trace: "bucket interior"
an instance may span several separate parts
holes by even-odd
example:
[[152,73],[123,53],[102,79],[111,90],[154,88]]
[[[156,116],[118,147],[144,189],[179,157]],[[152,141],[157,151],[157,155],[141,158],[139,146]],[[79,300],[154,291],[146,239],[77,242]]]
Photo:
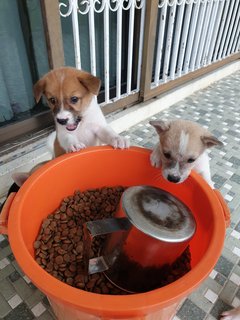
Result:
[[[57,285],[64,292],[71,290],[71,300],[73,304],[80,300],[87,305],[84,299],[88,297],[89,293],[84,293],[78,289],[70,287],[49,275],[35,262],[33,244],[38,234],[43,219],[55,210],[60,204],[63,198],[73,194],[77,190],[83,191],[108,186],[124,186],[147,185],[159,187],[171,193],[187,205],[195,217],[197,226],[196,233],[190,242],[191,260],[192,270],[181,279],[177,280],[174,288],[174,283],[167,286],[173,288],[172,293],[163,292],[164,288],[156,289],[154,293],[148,293],[149,300],[153,305],[159,303],[166,303],[166,299],[173,300],[175,296],[184,296],[191,291],[210,273],[220,254],[224,240],[225,230],[225,223],[222,210],[215,195],[203,179],[194,173],[182,184],[176,184],[168,182],[160,175],[160,171],[150,165],[149,156],[151,151],[141,148],[133,147],[128,150],[117,150],[107,147],[88,148],[80,152],[62,156],[45,165],[33,174],[22,187],[16,196],[10,212],[8,232],[12,249],[20,266],[26,274],[38,288],[48,295],[60,294],[60,290],[57,294],[51,286]],[[137,304],[148,304],[144,297],[144,303],[139,298]],[[122,295],[118,300],[118,309],[121,305]],[[131,301],[132,297],[126,297],[129,305]],[[159,290],[158,299],[156,294]],[[81,300],[79,294],[83,295]],[[101,298],[101,305],[104,298]]]

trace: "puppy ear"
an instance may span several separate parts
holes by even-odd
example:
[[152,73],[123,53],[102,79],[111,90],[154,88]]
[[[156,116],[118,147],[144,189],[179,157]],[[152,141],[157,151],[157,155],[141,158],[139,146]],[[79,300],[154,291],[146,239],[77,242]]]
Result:
[[40,101],[42,95],[44,94],[46,82],[45,79],[45,77],[42,78],[34,85],[33,90],[35,99],[37,103]]
[[20,187],[22,186],[25,181],[29,178],[30,174],[26,172],[15,172],[17,173],[13,173],[12,176],[13,181]]
[[222,142],[215,137],[211,135],[206,135],[208,136],[202,136],[201,139],[202,142],[206,148],[210,148],[216,145],[222,146],[223,144]]
[[151,124],[156,130],[158,134],[160,134],[168,130],[169,130],[170,126],[169,122],[167,122],[160,120],[152,120],[154,121],[150,121],[149,124]]
[[93,94],[97,96],[99,92],[101,84],[101,80],[98,78],[89,73],[82,71],[80,71],[78,77],[79,81]]

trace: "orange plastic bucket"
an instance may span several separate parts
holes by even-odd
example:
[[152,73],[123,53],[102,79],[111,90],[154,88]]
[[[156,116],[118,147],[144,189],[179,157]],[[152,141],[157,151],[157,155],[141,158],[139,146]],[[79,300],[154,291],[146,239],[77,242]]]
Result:
[[[200,176],[194,173],[182,184],[174,184],[168,182],[159,176],[159,170],[151,167],[149,159],[150,151],[142,148],[134,147],[127,150],[115,150],[109,147],[93,147],[80,152],[64,155],[48,163],[35,172],[26,182],[10,203],[6,205],[9,216],[7,227],[11,248],[20,266],[24,272],[41,291],[46,294],[58,319],[64,320],[126,319],[166,320],[172,318],[178,305],[182,299],[192,292],[209,274],[220,256],[224,241],[226,224],[229,224],[229,211],[223,199],[218,191],[212,190]],[[87,292],[67,285],[53,277],[45,271],[35,262],[33,244],[38,233],[43,219],[58,207],[63,198],[74,193],[76,189],[84,190],[92,188],[118,185],[128,186],[139,185],[150,185],[159,187],[173,194],[186,204],[194,214],[197,224],[197,230],[190,243],[190,249],[192,257],[192,270],[181,278],[171,284],[156,290],[145,293],[121,296],[103,295]]]

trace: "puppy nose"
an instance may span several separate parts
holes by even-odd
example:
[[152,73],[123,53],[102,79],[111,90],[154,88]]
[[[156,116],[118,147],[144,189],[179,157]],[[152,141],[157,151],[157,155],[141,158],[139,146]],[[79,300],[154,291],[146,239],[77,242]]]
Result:
[[68,118],[63,119],[57,118],[57,122],[62,125],[66,125],[68,121]]
[[167,178],[170,182],[177,183],[180,181],[180,177],[178,176],[170,175],[169,174]]

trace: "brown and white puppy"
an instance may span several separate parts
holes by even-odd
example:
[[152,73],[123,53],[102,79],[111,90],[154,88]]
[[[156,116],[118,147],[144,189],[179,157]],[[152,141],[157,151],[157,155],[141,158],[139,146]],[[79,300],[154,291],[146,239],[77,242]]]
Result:
[[63,67],[51,71],[41,78],[34,86],[34,93],[37,103],[43,94],[46,98],[49,106],[53,113],[56,126],[56,133],[51,136],[50,140],[54,138],[54,149],[55,157],[67,152],[74,152],[90,146],[95,146],[102,143],[121,149],[129,147],[129,141],[115,133],[107,123],[105,118],[97,102],[96,96],[98,95],[101,81],[96,77],[84,71],[69,67]]
[[151,154],[150,159],[152,166],[161,167],[163,177],[167,180],[174,183],[182,183],[189,175],[192,169],[193,169],[203,176],[203,177],[213,189],[214,185],[211,178],[209,162],[209,158],[206,150],[211,147],[218,145],[222,145],[222,142],[220,141],[204,128],[194,122],[186,120],[178,120],[166,121],[158,120],[156,121],[150,121],[150,123],[156,130],[159,136],[159,141]]

